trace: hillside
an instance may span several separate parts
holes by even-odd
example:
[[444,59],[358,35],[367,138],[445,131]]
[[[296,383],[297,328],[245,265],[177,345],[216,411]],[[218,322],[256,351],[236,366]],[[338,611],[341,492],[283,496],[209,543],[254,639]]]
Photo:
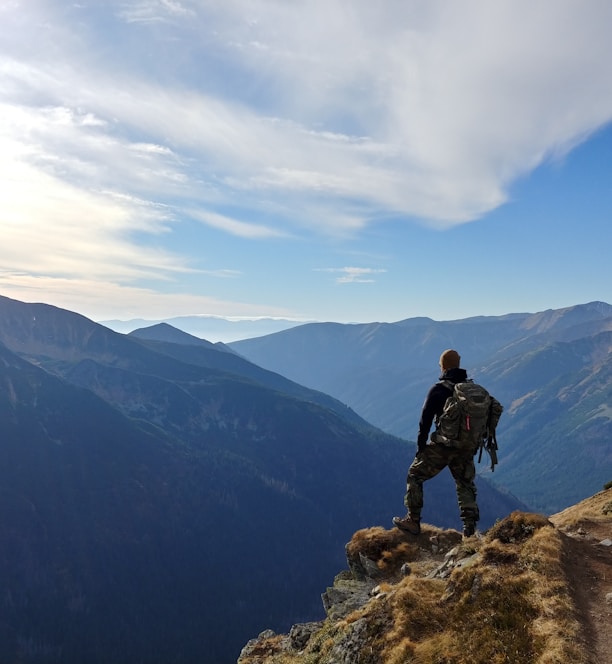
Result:
[[501,461],[492,479],[501,486],[506,486],[532,508],[548,513],[559,510],[577,502],[607,481],[612,463],[612,408],[612,332],[601,332],[591,336],[571,341],[558,341],[524,350],[506,359],[492,361],[480,374],[482,380],[507,407],[498,437],[503,443]]
[[590,495],[607,481],[606,470],[612,466],[612,447],[606,444],[612,431],[612,307],[600,301],[563,309],[441,322],[421,317],[389,324],[344,325],[332,323],[310,324],[263,337],[229,344],[232,349],[258,364],[298,382],[336,397],[370,422],[388,432],[412,440],[416,437],[418,420],[425,393],[438,376],[438,358],[443,348],[456,347],[470,376],[485,385],[507,407],[499,427],[500,465],[491,479],[520,498],[529,508],[551,514]]
[[481,536],[463,540],[457,531],[426,527],[418,538],[394,529],[373,528],[356,531],[346,548],[348,570],[337,575],[333,584],[321,596],[328,616],[322,621],[295,626],[285,635],[268,630],[245,645],[237,664],[433,664],[443,662],[449,664],[610,664],[612,660],[612,634],[609,628],[612,617],[612,489],[608,489],[548,519],[534,513],[514,512]]
[[157,353],[171,357],[183,363],[211,370],[221,371],[242,379],[247,378],[278,392],[296,397],[305,401],[314,402],[339,414],[357,426],[367,429],[373,427],[344,404],[324,393],[304,387],[274,372],[264,369],[236,354],[229,347],[222,344],[213,344],[183,332],[166,324],[132,331],[127,337],[137,340],[146,347]]
[[[135,338],[115,333],[77,314],[42,304],[26,304],[0,297],[0,581],[4,590],[0,626],[0,661],[25,664],[186,663],[226,664],[235,659],[246,640],[269,624],[283,630],[294,622],[321,617],[318,590],[342,563],[342,547],[352,532],[371,523],[385,524],[401,508],[406,468],[414,450],[408,443],[375,429],[335,400],[258,368],[232,353],[203,344],[180,344]],[[452,481],[441,476],[432,487],[426,515],[438,525],[450,528],[457,520]],[[483,524],[490,524],[519,503],[481,482]]]

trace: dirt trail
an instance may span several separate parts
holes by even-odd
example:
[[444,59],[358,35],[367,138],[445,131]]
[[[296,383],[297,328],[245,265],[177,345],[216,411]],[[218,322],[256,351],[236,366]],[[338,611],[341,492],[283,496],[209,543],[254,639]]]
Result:
[[612,664],[612,545],[605,545],[612,541],[612,489],[608,489],[550,518],[564,536],[565,562],[568,577],[572,582],[572,588],[574,599],[584,625],[584,636],[593,654],[593,664]]

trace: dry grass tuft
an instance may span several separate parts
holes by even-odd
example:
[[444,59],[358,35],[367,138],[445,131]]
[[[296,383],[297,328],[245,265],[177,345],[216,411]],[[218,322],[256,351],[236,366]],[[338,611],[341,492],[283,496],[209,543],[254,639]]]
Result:
[[381,572],[388,576],[396,574],[404,563],[416,560],[419,556],[419,546],[414,542],[408,542],[405,535],[397,529],[387,530],[380,527],[365,529],[356,532],[346,547],[347,559],[350,563],[359,566],[360,554],[364,556],[375,563]]
[[408,639],[412,642],[419,641],[438,632],[444,625],[446,621],[445,615],[446,609],[439,601],[445,586],[443,581],[436,579],[413,578],[409,577],[400,584],[390,603],[393,626],[388,635],[388,640],[392,641],[397,639],[402,640]]
[[482,559],[485,564],[496,565],[505,565],[516,564],[519,558],[519,554],[515,547],[511,547],[506,544],[501,543],[499,540],[494,540],[481,548]]
[[396,576],[404,563],[413,562],[423,558],[428,558],[427,552],[440,555],[461,543],[461,536],[455,529],[444,530],[425,524],[422,527],[422,534],[416,538],[403,532],[396,528],[388,530],[381,527],[358,530],[346,546],[346,555],[351,569],[359,569],[361,555],[374,562],[382,574],[389,577]]
[[414,560],[418,554],[418,549],[415,545],[403,542],[391,551],[384,551],[377,563],[378,567],[387,575],[395,573],[404,563]]
[[546,526],[551,526],[550,521],[545,517],[541,515],[515,511],[500,522],[494,525],[487,533],[487,540],[490,541],[496,539],[504,543],[517,543],[522,542],[531,537],[536,530]]
[[353,557],[361,553],[372,560],[378,560],[384,552],[390,552],[407,543],[405,535],[397,529],[387,530],[381,527],[374,527],[372,528],[359,530],[353,536],[351,540],[347,545],[346,550],[348,556]]

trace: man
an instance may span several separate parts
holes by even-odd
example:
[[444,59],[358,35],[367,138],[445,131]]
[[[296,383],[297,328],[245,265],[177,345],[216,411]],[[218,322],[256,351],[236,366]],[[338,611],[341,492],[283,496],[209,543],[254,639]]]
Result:
[[453,384],[467,381],[467,372],[460,367],[460,356],[456,350],[448,349],[440,356],[441,381],[432,386],[427,395],[422,410],[417,441],[417,453],[408,471],[407,480],[407,491],[404,502],[408,510],[406,517],[393,517],[393,523],[400,529],[415,535],[420,533],[421,512],[423,505],[423,483],[436,475],[448,465],[455,481],[464,537],[473,536],[479,517],[479,513],[476,496],[474,456],[472,450],[456,449],[437,442],[428,444],[428,438],[432,422],[441,415],[447,399],[452,393],[452,389],[446,382]]

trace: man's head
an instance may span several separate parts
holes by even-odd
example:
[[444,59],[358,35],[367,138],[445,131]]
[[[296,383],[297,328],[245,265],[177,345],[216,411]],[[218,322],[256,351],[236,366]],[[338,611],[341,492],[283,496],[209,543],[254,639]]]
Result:
[[456,350],[452,349],[447,349],[441,354],[439,362],[441,367],[442,371],[460,367],[460,356]]

